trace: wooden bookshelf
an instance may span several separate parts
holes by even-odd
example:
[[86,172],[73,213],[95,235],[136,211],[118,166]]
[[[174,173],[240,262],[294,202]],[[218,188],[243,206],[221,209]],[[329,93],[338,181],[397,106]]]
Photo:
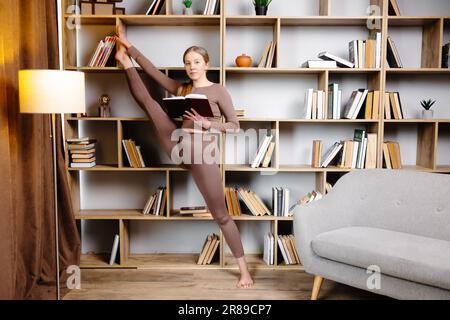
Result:
[[[443,143],[440,133],[449,131],[450,117],[438,116],[434,119],[422,119],[412,116],[402,120],[384,120],[384,101],[380,98],[379,119],[305,120],[298,114],[285,115],[274,112],[257,112],[237,99],[244,100],[239,93],[241,82],[247,85],[252,82],[264,85],[262,91],[271,91],[271,81],[291,82],[312,80],[317,90],[324,90],[327,98],[328,86],[331,82],[359,83],[371,90],[379,90],[382,94],[395,89],[413,78],[423,82],[439,80],[443,87],[449,83],[450,69],[441,68],[442,45],[450,41],[446,35],[450,33],[450,12],[443,12],[443,16],[387,16],[387,0],[361,0],[363,6],[378,5],[381,11],[370,17],[364,12],[344,17],[332,0],[314,0],[314,10],[302,12],[298,7],[290,13],[280,3],[276,15],[256,16],[248,11],[237,15],[238,9],[231,4],[231,0],[220,0],[220,15],[205,16],[198,14],[187,16],[182,15],[178,4],[171,0],[167,0],[164,10],[158,16],[147,16],[134,12],[124,15],[75,15],[62,11],[60,15],[65,25],[63,35],[63,57],[64,69],[85,72],[88,84],[123,78],[123,70],[116,64],[101,68],[86,66],[88,57],[100,35],[113,32],[118,24],[122,24],[133,37],[132,41],[145,41],[147,32],[179,28],[181,37],[184,29],[194,28],[198,31],[213,34],[217,42],[217,51],[212,54],[214,62],[208,72],[220,83],[227,87],[236,99],[235,109],[246,109],[246,116],[239,119],[242,128],[272,129],[274,133],[275,149],[269,168],[251,168],[249,164],[233,164],[226,161],[228,152],[226,135],[221,134],[221,171],[224,187],[232,186],[238,177],[250,183],[253,178],[263,179],[278,174],[298,177],[299,182],[303,177],[313,177],[315,189],[325,194],[326,182],[335,180],[354,169],[333,167],[313,168],[308,161],[299,158],[294,165],[287,162],[291,145],[286,146],[286,135],[296,130],[309,129],[314,132],[336,131],[344,135],[352,128],[361,128],[378,135],[377,156],[377,168],[383,168],[382,143],[405,131],[416,153],[406,161],[401,170],[409,170],[450,174],[450,161],[439,162],[438,152]],[[211,217],[181,217],[175,213],[179,204],[174,203],[177,176],[187,174],[186,170],[176,165],[152,162],[147,168],[131,168],[126,165],[121,139],[134,137],[134,129],[140,126],[150,126],[151,120],[144,116],[134,114],[101,119],[91,112],[88,117],[65,116],[64,131],[66,137],[77,137],[93,127],[104,125],[111,129],[110,135],[115,136],[115,143],[109,146],[110,156],[102,154],[97,166],[90,168],[70,168],[67,160],[66,165],[77,222],[102,221],[114,224],[120,236],[120,263],[109,266],[109,253],[82,254],[82,268],[200,268],[237,269],[234,259],[225,250],[225,241],[220,230],[220,261],[206,267],[195,264],[199,254],[150,253],[146,254],[132,254],[130,241],[131,223],[168,223],[176,230],[176,220],[197,223],[213,222]],[[286,59],[288,50],[295,50],[296,37],[305,37],[305,32],[341,30],[355,38],[366,32],[368,36],[374,30],[365,30],[368,20],[379,24],[378,30],[382,35],[382,68],[342,69],[308,69],[298,67],[303,61]],[[165,183],[168,193],[165,216],[142,215],[140,208],[130,209],[103,209],[89,210],[81,200],[81,175],[126,175],[156,176]],[[259,36],[258,41],[247,46],[263,47],[268,40],[277,41],[272,68],[238,68],[232,63],[237,54],[229,49],[237,46],[243,53],[246,44],[239,37],[248,32]],[[420,38],[416,51],[410,53],[415,59],[407,59],[404,68],[389,68],[386,63],[387,37],[392,31],[394,39],[403,30],[417,33]],[[256,216],[245,215],[232,218],[240,223],[267,223],[275,238],[281,233],[280,225],[292,225],[293,217]],[[275,265],[269,267],[262,259],[262,254],[247,254],[250,267],[289,270],[303,270],[302,265],[285,265],[282,261],[277,242],[275,240]],[[165,74],[178,79],[183,78],[184,69],[178,60],[172,64],[166,62],[155,64]],[[293,149],[310,147],[312,139],[304,138],[299,141],[300,147],[291,142]],[[400,47],[400,56],[409,58],[410,52]],[[67,28],[74,21],[80,23],[81,29]],[[171,45],[182,51],[186,45],[177,43]],[[256,65],[263,49],[253,56]],[[123,81],[120,92],[130,92]],[[414,108],[406,102],[402,108]],[[326,40],[320,48],[327,50]],[[73,2],[65,0],[64,8]],[[169,92],[162,92],[161,97],[167,97]],[[266,197],[264,201],[268,204],[271,199]],[[344,137],[335,137],[336,142]],[[293,84],[291,91],[296,90]]]

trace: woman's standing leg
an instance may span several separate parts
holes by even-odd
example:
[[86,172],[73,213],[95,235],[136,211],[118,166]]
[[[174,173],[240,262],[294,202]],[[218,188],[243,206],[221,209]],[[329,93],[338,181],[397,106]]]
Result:
[[[221,229],[234,257],[236,258],[240,269],[241,277],[236,286],[244,289],[249,287],[254,283],[248,270],[240,235],[239,231],[234,220],[230,216],[226,207],[225,200],[225,192],[218,164],[216,163],[206,162],[203,158],[205,148],[210,144],[207,142],[202,142],[202,146],[191,145],[191,156],[195,158],[195,154],[201,153],[202,163],[198,164],[191,160],[189,169],[199,190],[204,198],[205,202],[213,217]],[[194,140],[193,135],[191,135],[191,141]],[[211,143],[217,143],[216,141]]]

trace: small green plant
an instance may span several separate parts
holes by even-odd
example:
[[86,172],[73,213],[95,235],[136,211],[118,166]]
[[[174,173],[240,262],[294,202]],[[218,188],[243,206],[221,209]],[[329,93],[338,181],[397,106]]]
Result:
[[427,100],[422,100],[421,103],[422,107],[426,110],[430,110],[433,105],[435,104],[436,100],[432,100],[431,99]]
[[255,7],[267,7],[272,1],[273,0],[252,0]]
[[183,0],[183,4],[184,4],[186,8],[190,8],[192,5],[192,0]]

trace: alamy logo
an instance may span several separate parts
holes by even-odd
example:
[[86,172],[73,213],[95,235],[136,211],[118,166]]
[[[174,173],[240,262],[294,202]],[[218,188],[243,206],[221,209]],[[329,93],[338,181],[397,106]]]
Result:
[[70,275],[67,280],[66,283],[68,289],[81,289],[81,273],[80,268],[76,265],[69,265],[66,272]]
[[366,285],[369,290],[377,290],[381,289],[381,269],[379,266],[375,265],[371,265],[367,268],[366,273],[370,275],[366,281]]

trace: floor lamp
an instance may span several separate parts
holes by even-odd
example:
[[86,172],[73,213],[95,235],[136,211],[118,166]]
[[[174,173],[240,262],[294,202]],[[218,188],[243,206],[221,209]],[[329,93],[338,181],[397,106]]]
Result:
[[85,77],[84,72],[52,70],[19,70],[19,101],[21,113],[46,114],[51,114],[51,135],[53,146],[53,165],[54,187],[55,215],[55,237],[57,288],[57,300],[60,300],[59,240],[58,209],[57,178],[57,161],[55,129],[56,114],[85,113]]

